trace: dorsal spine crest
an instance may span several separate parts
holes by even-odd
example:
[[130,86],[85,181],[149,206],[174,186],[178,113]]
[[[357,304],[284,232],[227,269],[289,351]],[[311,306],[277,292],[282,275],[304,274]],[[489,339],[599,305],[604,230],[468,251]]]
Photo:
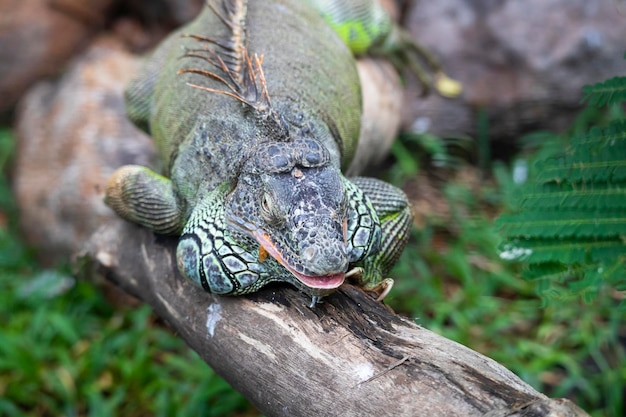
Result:
[[186,68],[179,70],[177,74],[197,74],[215,80],[225,86],[224,90],[187,82],[188,86],[213,93],[224,94],[239,101],[254,110],[261,123],[276,140],[286,140],[290,137],[287,126],[272,106],[262,65],[263,61],[263,55],[251,55],[246,45],[246,31],[245,22],[247,10],[247,0],[223,0],[219,8],[214,1],[208,0],[207,5],[229,30],[230,34],[227,39],[220,39],[194,34],[183,34],[182,36],[194,39],[201,44],[200,48],[187,49],[182,58],[198,58],[211,65],[211,69],[199,68]]

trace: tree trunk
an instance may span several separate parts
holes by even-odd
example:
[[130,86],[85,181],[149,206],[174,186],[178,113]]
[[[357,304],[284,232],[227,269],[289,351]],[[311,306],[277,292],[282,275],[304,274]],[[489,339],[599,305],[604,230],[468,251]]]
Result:
[[273,416],[580,416],[587,415],[567,400],[551,400],[536,391],[498,363],[461,345],[437,335],[395,314],[388,308],[357,288],[346,285],[313,308],[308,307],[309,299],[294,289],[281,286],[270,287],[251,296],[227,297],[208,294],[181,277],[177,271],[174,251],[177,239],[154,235],[149,231],[116,219],[96,232],[77,260],[83,275],[102,274],[128,292],[148,303],[212,368],[252,402],[264,415]]

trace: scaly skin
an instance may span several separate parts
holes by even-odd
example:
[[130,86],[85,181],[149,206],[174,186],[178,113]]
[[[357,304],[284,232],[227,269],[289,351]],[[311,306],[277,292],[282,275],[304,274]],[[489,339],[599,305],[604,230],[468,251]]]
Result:
[[123,166],[113,175],[106,189],[106,202],[124,218],[163,233],[181,235],[176,254],[180,272],[206,290],[218,294],[238,295],[252,292],[273,281],[289,282],[313,297],[313,302],[338,288],[349,274],[364,288],[384,292],[392,281],[384,278],[405,245],[411,220],[407,199],[400,190],[378,180],[363,178],[347,180],[340,171],[351,161],[358,139],[361,109],[359,80],[352,54],[323,19],[319,11],[300,0],[242,1],[226,0],[206,8],[196,20],[165,40],[152,56],[139,78],[126,90],[129,117],[153,136],[165,168],[163,177],[141,166]]

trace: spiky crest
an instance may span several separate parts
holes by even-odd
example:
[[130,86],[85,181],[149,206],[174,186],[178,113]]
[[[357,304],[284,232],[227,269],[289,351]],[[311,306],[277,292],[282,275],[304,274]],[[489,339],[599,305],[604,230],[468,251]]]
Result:
[[194,34],[183,34],[182,36],[191,38],[202,44],[200,48],[187,49],[182,58],[198,58],[208,63],[215,70],[209,70],[201,68],[186,68],[179,70],[178,74],[192,73],[201,75],[215,80],[224,85],[226,89],[218,89],[187,82],[188,86],[209,92],[223,94],[238,100],[253,109],[264,123],[269,123],[268,127],[278,139],[287,139],[289,135],[286,125],[272,107],[267,85],[262,66],[263,56],[251,55],[246,47],[246,34],[245,21],[247,14],[247,0],[221,0],[221,9],[216,5],[216,1],[208,0],[207,5],[230,31],[230,35],[225,39],[220,39]]

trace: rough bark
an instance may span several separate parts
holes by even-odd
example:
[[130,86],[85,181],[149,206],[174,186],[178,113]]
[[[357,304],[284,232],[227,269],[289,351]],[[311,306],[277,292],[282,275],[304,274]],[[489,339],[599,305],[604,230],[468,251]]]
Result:
[[480,416],[582,416],[586,414],[567,400],[551,400],[534,390],[505,368],[477,352],[435,334],[395,314],[360,290],[347,285],[311,309],[307,297],[293,289],[277,286],[246,297],[221,297],[203,292],[178,274],[174,257],[175,239],[158,236],[146,230],[117,219],[98,230],[77,261],[84,275],[99,273],[147,303],[217,372],[248,398],[260,411],[269,416]]

